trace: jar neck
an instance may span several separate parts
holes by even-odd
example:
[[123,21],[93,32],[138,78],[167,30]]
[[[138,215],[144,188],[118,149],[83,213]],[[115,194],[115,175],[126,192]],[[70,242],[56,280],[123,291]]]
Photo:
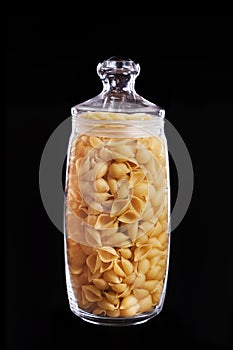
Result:
[[136,94],[135,89],[135,77],[129,74],[109,74],[102,80],[103,84],[103,89],[102,93],[106,94],[107,93],[115,94],[120,95],[131,95],[131,96]]

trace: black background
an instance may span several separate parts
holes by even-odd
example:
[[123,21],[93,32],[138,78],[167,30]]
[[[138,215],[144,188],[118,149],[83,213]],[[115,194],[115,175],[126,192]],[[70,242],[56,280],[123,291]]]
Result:
[[[232,253],[231,186],[232,180],[230,167],[232,162],[231,125],[233,114],[233,60],[232,51],[233,16],[166,16],[130,17],[122,15],[92,19],[81,14],[73,17],[48,17],[6,16],[5,21],[6,80],[6,212],[7,313],[7,349],[55,349],[62,344],[67,348],[93,347],[155,348],[160,347],[169,348],[185,346],[196,349],[227,349],[233,346],[232,333],[233,329],[232,314],[233,310]],[[166,109],[166,117],[177,129],[188,147],[192,159],[194,171],[194,190],[191,204],[183,221],[172,233],[169,279],[166,298],[163,310],[160,315],[142,325],[123,328],[113,328],[91,325],[77,318],[69,309],[66,292],[64,270],[63,238],[47,216],[40,198],[38,173],[41,154],[47,140],[56,127],[69,116],[71,107],[100,93],[102,85],[96,73],[97,64],[114,55],[130,57],[141,65],[141,73],[136,82],[136,89],[139,94]],[[177,179],[175,167],[171,161],[171,183],[173,204],[177,191]]]

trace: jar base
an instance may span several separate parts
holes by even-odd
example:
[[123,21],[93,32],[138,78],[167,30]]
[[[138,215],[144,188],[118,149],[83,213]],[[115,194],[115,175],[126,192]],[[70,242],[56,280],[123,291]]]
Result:
[[74,308],[72,307],[70,308],[73,313],[84,321],[92,324],[105,326],[120,327],[130,326],[143,324],[144,323],[148,321],[157,315],[162,311],[162,306],[158,306],[150,312],[144,313],[141,314],[133,317],[126,317],[128,318],[122,317],[104,317],[97,315],[92,314],[79,309]]

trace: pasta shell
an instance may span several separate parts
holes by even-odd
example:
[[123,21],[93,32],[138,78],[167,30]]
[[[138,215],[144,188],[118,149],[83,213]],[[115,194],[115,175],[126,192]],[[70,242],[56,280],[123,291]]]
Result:
[[109,190],[109,186],[106,180],[102,178],[98,178],[100,179],[97,179],[95,183],[95,187],[98,193],[99,192],[108,192]]
[[128,161],[127,157],[126,157],[122,154],[118,153],[114,151],[112,151],[112,156],[115,162],[118,163],[126,163],[127,159]]
[[101,308],[97,307],[93,310],[93,314],[101,316],[106,316],[107,315],[107,311]]
[[164,146],[162,142],[162,140],[161,140],[155,136],[151,138],[151,141],[150,148],[153,152],[158,153],[162,151],[160,150],[162,150]]
[[157,189],[161,188],[164,189],[166,184],[166,182],[162,174],[162,170],[161,170],[159,175],[157,177],[154,183],[154,185]]
[[92,182],[84,180],[80,180],[80,189],[83,197],[84,196],[86,195],[84,194],[92,194],[94,192],[94,188]]
[[143,181],[138,183],[133,187],[133,195],[137,197],[143,197],[148,196],[148,183],[147,181]]
[[166,184],[167,178],[167,171],[166,167],[163,167],[162,170],[162,175],[165,180],[165,184]]
[[66,202],[68,203],[68,204],[73,211],[75,211],[79,206],[80,202],[77,202],[73,200],[70,200]]
[[113,151],[117,152],[120,155],[122,155],[127,158],[126,159],[130,158],[134,158],[135,156],[136,144],[135,142],[131,142],[131,144],[120,144],[119,142],[114,146]]
[[101,261],[107,263],[105,262],[110,262],[117,259],[118,258],[118,254],[117,254],[115,249],[111,247],[102,247],[98,249],[97,250],[97,254],[98,254]]
[[80,175],[86,174],[90,169],[91,167],[90,160],[87,156],[87,158],[82,158],[82,163],[80,160],[77,165],[78,167],[79,176]]
[[136,277],[137,277],[135,272],[133,272],[125,278],[124,277],[123,282],[127,284],[128,285],[130,285],[134,283],[136,279]]
[[133,187],[137,185],[137,184],[142,182],[145,177],[145,172],[142,171],[142,169],[137,169],[139,170],[136,170],[132,172],[131,172],[129,181],[131,186]]
[[163,221],[168,222],[168,208],[166,198],[164,201],[164,208],[160,216],[160,220]]
[[69,266],[72,273],[76,274],[80,274],[82,271],[82,266],[85,262],[87,257],[81,249],[79,245],[77,245],[70,249],[68,250]]
[[82,208],[80,205],[79,207],[76,211],[75,209],[75,214],[82,220],[86,219],[88,214],[87,215],[86,208]]
[[98,217],[96,222],[95,229],[115,228],[117,227],[117,225],[116,218],[113,218],[111,217],[107,214],[100,214]]
[[108,213],[109,211],[110,213],[113,203],[113,199],[109,199],[103,202],[102,203],[103,211]]
[[77,288],[81,288],[81,286],[88,283],[88,280],[84,273],[80,274],[82,275],[72,275],[71,278],[72,285],[75,289]]
[[102,278],[95,278],[92,280],[95,286],[100,290],[104,290],[108,288],[108,285],[106,281]]
[[113,159],[114,159],[112,152],[107,148],[106,147],[102,147],[100,151],[100,156],[103,161],[107,162]]
[[163,152],[159,154],[157,158],[160,163],[161,166],[164,167],[166,166],[166,159],[164,155],[164,152]]
[[164,275],[164,271],[161,267],[157,265],[158,266],[155,266],[147,273],[146,278],[149,280],[154,280],[161,281],[159,280],[163,279]]
[[152,137],[147,137],[149,138],[139,138],[138,141],[139,144],[145,146],[146,148],[150,148],[151,144]]
[[151,202],[152,197],[153,199],[156,194],[156,190],[155,187],[151,184],[149,183],[148,187],[149,189],[149,196],[148,198]]
[[82,297],[80,301],[79,299],[79,303],[82,309],[87,310],[93,305],[93,303],[87,300],[85,295],[82,291]]
[[139,167],[138,163],[135,158],[131,158],[133,159],[127,159],[127,161],[125,161],[125,163],[130,170],[131,171],[135,171],[136,169],[140,169],[140,165]]
[[150,259],[152,264],[152,260],[151,259],[152,259],[157,256],[161,259],[164,255],[164,252],[161,250],[157,248],[152,248],[148,254],[147,257],[149,259]]
[[155,237],[153,237],[149,239],[148,242],[148,243],[152,244],[152,247],[155,248],[162,249],[163,247],[160,241]]
[[82,200],[81,194],[80,193],[77,189],[76,186],[72,186],[68,189],[67,198],[68,198],[72,199],[77,202],[81,202]]
[[133,284],[133,289],[141,288],[141,287],[145,282],[145,275],[139,275],[141,276],[137,276]]
[[148,255],[148,259],[152,259],[157,256],[161,257],[160,258],[160,259],[165,256],[166,256],[166,250],[162,250],[157,248],[152,248],[149,253]]
[[96,302],[102,299],[101,293],[100,290],[93,285],[86,285],[82,286],[82,292],[86,300],[90,302]]
[[89,143],[90,141],[91,146],[95,148],[96,147],[100,146],[100,145],[104,143],[99,138],[94,136],[90,136]]
[[136,240],[138,231],[138,221],[136,221],[128,225],[128,234],[130,238],[132,241],[133,243]]
[[118,232],[115,234],[106,241],[106,244],[117,247],[121,247],[126,246],[129,244],[129,240],[127,236],[127,235],[124,234],[120,232]]
[[132,253],[130,249],[128,248],[120,248],[119,251],[118,251],[121,256],[126,259],[130,259],[132,255]]
[[154,226],[153,223],[146,221],[144,221],[140,223],[139,228],[145,233],[143,234],[147,234],[153,227]]
[[92,198],[89,199],[89,198],[85,196],[85,199],[88,204],[89,204],[89,208],[90,207],[97,212],[98,212],[98,214],[101,212],[103,212],[103,208],[102,204],[104,203],[101,204],[100,202],[96,202],[92,200],[94,199]]
[[88,213],[87,211],[88,215],[93,215],[97,216],[99,213],[99,211],[98,211],[94,208],[90,206],[88,206]]
[[152,207],[148,207],[144,212],[142,216],[142,220],[148,221],[152,221],[154,216],[154,211]]
[[161,166],[158,161],[156,157],[154,155],[148,162],[146,165],[147,172],[147,176],[148,176],[151,182],[154,182],[161,168]]
[[135,296],[131,294],[131,295],[128,296],[123,299],[121,303],[120,307],[121,311],[123,309],[128,309],[137,304],[137,302],[138,302],[136,297]]
[[167,232],[163,232],[163,233],[159,235],[158,239],[160,243],[162,246],[162,247],[166,247],[168,243],[168,234]]
[[150,269],[150,261],[147,259],[142,259],[144,260],[140,260],[138,263],[138,267],[137,270],[138,274],[140,274],[145,275]]
[[101,238],[101,237],[99,233],[96,229],[89,227],[88,226],[85,233],[85,237],[87,245],[95,247],[98,247],[102,245]]
[[136,297],[137,299],[141,299],[145,298],[149,295],[149,291],[145,289],[135,288],[133,291],[133,293]]
[[140,215],[141,215],[143,211],[145,206],[145,202],[141,199],[138,197],[132,196],[131,201],[131,206],[133,209],[134,210]]
[[109,187],[112,194],[113,195],[115,196],[115,194],[117,191],[118,186],[117,185],[117,180],[108,176],[108,179],[107,177]]
[[[75,165],[76,173],[79,174],[80,172],[80,168],[82,165],[84,161],[84,158],[82,157],[79,158],[75,160]],[[70,165],[71,163],[71,156],[70,158]],[[86,171],[88,171],[87,169]],[[71,173],[70,171],[69,173]]]
[[114,227],[116,228],[108,228],[101,230],[99,230],[99,231],[101,235],[102,241],[103,243],[108,241],[118,230],[118,227]]
[[91,186],[93,187],[92,183],[95,181],[96,177],[95,169],[90,169],[87,173],[83,174],[79,174],[79,178],[80,188],[83,181],[87,182],[87,181],[91,182]]
[[119,216],[118,220],[124,223],[132,223],[138,219],[139,215],[139,214],[132,209],[127,209],[123,214]]
[[97,220],[97,216],[93,215],[88,215],[87,218],[87,223],[91,226],[95,226]]
[[163,282],[162,281],[160,282],[156,285],[155,289],[152,294],[152,301],[153,305],[155,305],[159,304],[161,295],[162,293],[163,286]]
[[94,168],[94,171],[96,179],[98,179],[104,177],[107,173],[109,164],[107,163],[109,162],[100,162],[96,164]]
[[[110,148],[112,149],[113,148],[116,146],[120,145],[124,145],[128,143],[129,142],[131,142],[131,139],[121,138],[123,139],[119,138],[108,138],[106,145]],[[120,124],[118,124],[118,127],[120,127]]]
[[119,262],[115,262],[114,264],[114,268],[113,268],[116,275],[123,277],[127,276],[126,275],[122,267],[121,267]]
[[141,305],[137,304],[128,309],[121,309],[120,311],[120,315],[124,317],[131,317],[137,314],[138,310],[139,310],[140,306]]
[[129,260],[122,257],[121,260],[122,268],[124,272],[126,275],[130,275],[133,271],[134,270],[133,265]]
[[128,287],[126,283],[119,283],[117,284],[113,283],[109,283],[109,285],[112,289],[114,291],[118,293],[123,293],[127,288]]
[[130,295],[131,293],[131,288],[128,286],[124,292],[120,293],[118,293],[118,297],[120,298],[124,298]]
[[119,216],[126,210],[130,203],[129,199],[114,199],[113,202],[110,214],[111,217]]
[[148,290],[149,292],[153,292],[158,282],[157,280],[148,280],[144,282],[141,287],[144,289]]
[[80,245],[81,248],[86,255],[90,255],[96,250],[92,247],[84,245]]
[[117,293],[116,293],[112,291],[106,291],[108,292],[104,292],[104,294],[107,300],[111,303],[116,307],[120,306],[119,305],[119,299]]
[[80,193],[79,189],[79,185],[78,176],[77,177],[76,172],[74,175],[70,174],[69,175],[67,187],[68,189],[68,193],[70,190],[74,190]]
[[162,226],[160,222],[158,221],[157,220],[156,224],[150,234],[150,237],[158,237],[162,231]]
[[84,270],[85,275],[87,276],[88,282],[92,282],[94,280],[92,279],[99,278],[101,277],[101,274],[99,270],[98,270],[93,274],[90,270],[87,265],[85,265],[83,270]]
[[150,244],[145,244],[139,247],[136,247],[134,253],[134,259],[135,261],[139,261],[145,259],[149,253],[152,248],[152,245]]
[[138,239],[137,237],[136,243],[135,241],[137,247],[138,247],[148,242],[148,237],[147,235],[143,233],[143,235],[140,235]]
[[85,146],[89,145],[89,136],[85,135],[81,135],[80,138],[84,146],[85,144]]
[[130,171],[126,164],[122,163],[113,163],[109,166],[108,173],[111,178],[116,178],[116,179],[120,178],[126,174],[130,172]]
[[86,260],[86,263],[88,267],[92,273],[93,274],[97,271],[98,271],[101,265],[101,262],[98,255],[96,253],[92,253],[94,254],[89,255]]
[[164,191],[163,189],[158,191],[157,191],[154,197],[152,198],[151,199],[152,206],[156,207],[161,206],[163,205],[164,201]]
[[104,279],[108,282],[116,283],[120,283],[122,282],[122,278],[117,275],[113,269],[110,270],[106,271],[105,271],[103,275]]
[[[160,265],[161,261],[164,261],[164,255],[160,254],[162,255],[158,255],[158,254],[156,255],[151,258],[150,259],[151,266],[152,268],[158,265]],[[155,249],[157,248],[153,248],[151,252]]]
[[114,310],[107,310],[107,312],[106,313],[108,317],[115,317],[116,318],[120,316],[120,310],[118,309]]
[[78,245],[77,244],[77,242],[70,238],[66,238],[66,242],[67,246],[68,249],[73,247],[74,246]]
[[97,302],[98,307],[107,311],[111,311],[115,310],[115,306],[111,303],[105,298]]
[[151,158],[151,156],[152,156],[150,151],[146,148],[142,146],[137,150],[136,154],[136,158],[139,164],[144,164],[148,163]]
[[113,267],[113,261],[111,261],[106,263],[102,262],[100,268],[100,273],[102,273],[106,271],[111,270]]
[[75,275],[79,275],[83,272],[83,268],[81,267],[75,267],[70,263],[69,262],[70,268],[70,272]]
[[83,227],[81,219],[72,213],[67,215],[66,216],[66,226],[67,234],[70,235],[68,236],[74,240],[74,241],[79,242],[79,238],[83,233]]
[[111,199],[112,197],[112,195],[108,193],[104,192],[105,193],[93,193],[92,196],[95,202],[96,204],[96,202],[103,203],[106,201]]
[[120,179],[117,184],[117,196],[118,198],[122,198],[123,199],[128,198],[129,194],[129,184],[128,180],[124,179]]
[[150,295],[146,296],[146,297],[139,300],[138,301],[138,302],[140,306],[139,311],[142,312],[147,312],[151,311],[152,307],[153,307],[152,304],[152,297],[153,296]]

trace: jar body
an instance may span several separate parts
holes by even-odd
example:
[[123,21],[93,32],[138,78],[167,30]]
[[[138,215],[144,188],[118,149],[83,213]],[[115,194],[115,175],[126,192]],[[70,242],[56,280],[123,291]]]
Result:
[[86,321],[96,324],[121,326],[143,323],[158,314],[162,309],[166,292],[169,261],[170,231],[170,194],[168,152],[166,138],[164,132],[164,120],[160,116],[144,113],[108,113],[104,111],[78,111],[73,117],[72,128],[67,157],[64,226],[66,277],[68,297],[71,310],[78,316]]

